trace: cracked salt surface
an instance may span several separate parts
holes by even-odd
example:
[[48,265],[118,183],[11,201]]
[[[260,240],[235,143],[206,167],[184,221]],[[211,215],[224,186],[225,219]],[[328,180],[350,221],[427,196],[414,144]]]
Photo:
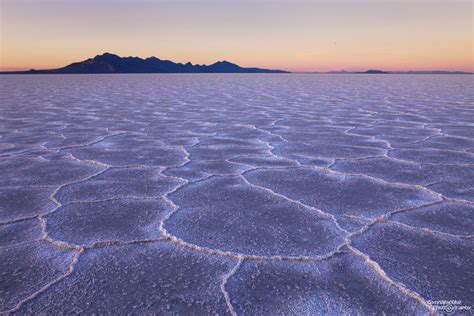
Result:
[[400,296],[397,290],[384,282],[359,258],[349,253],[344,253],[322,262],[293,262],[289,263],[281,261],[245,261],[240,268],[230,279],[227,283],[231,300],[237,314],[263,315],[273,311],[279,314],[309,315],[318,314],[345,314],[349,311],[354,314],[369,314],[377,310],[392,314],[410,314],[415,310],[427,312],[426,308],[415,301],[404,296]]
[[470,76],[396,76],[212,75],[39,76],[0,76],[0,288],[0,313],[227,314],[424,314],[434,312],[429,300],[456,299],[467,305],[474,304],[473,240],[474,166],[474,103]]

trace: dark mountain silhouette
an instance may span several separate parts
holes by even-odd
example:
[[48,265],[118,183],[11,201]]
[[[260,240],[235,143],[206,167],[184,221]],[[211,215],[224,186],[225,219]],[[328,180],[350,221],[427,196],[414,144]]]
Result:
[[185,64],[177,63],[167,60],[162,60],[156,57],[151,57],[144,59],[136,57],[122,57],[109,53],[105,53],[80,62],[76,62],[62,68],[47,70],[37,70],[10,72],[8,73],[39,74],[84,74],[107,73],[287,73],[286,71],[255,68],[244,68],[227,61],[220,61],[210,65],[194,65],[189,62]]

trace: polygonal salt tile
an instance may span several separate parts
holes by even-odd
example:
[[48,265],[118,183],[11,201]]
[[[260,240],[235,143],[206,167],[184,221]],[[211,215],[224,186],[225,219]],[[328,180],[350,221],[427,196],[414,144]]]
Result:
[[291,159],[294,159],[294,161],[297,161],[300,165],[307,166],[326,167],[332,164],[334,160],[330,158],[319,158],[298,154],[295,154],[291,155]]
[[344,173],[364,174],[387,181],[411,184],[428,184],[440,179],[440,173],[433,170],[427,165],[422,165],[415,163],[405,162],[384,158],[372,158],[374,159],[354,160],[348,160],[338,161],[330,169]]
[[6,312],[16,307],[21,301],[26,299],[31,296],[44,287],[58,279],[67,273],[70,266],[76,253],[72,251],[57,248],[52,245],[42,241],[4,248],[0,248],[0,279],[0,312]]
[[12,221],[24,218],[29,218],[38,215],[46,213],[56,207],[56,205],[49,197],[54,193],[55,189],[54,187],[0,187],[0,222],[5,222]]
[[47,150],[40,148],[38,149],[34,149],[25,151],[21,153],[16,154],[15,157],[22,157],[39,158],[39,159],[43,158],[48,155],[54,154],[55,152],[51,150]]
[[163,173],[166,175],[178,177],[186,179],[189,181],[194,181],[202,179],[207,177],[211,175],[238,175],[248,170],[252,169],[252,167],[247,166],[223,160],[217,160],[215,161],[204,161],[194,162],[192,161],[183,166],[177,167],[173,167],[168,169]]
[[336,219],[340,227],[346,230],[346,231],[353,232],[357,231],[363,228],[372,222],[373,221],[367,218],[358,217],[354,217],[346,215],[341,215],[343,216],[335,216]]
[[49,140],[59,140],[62,138],[58,135],[49,134],[44,130],[40,129],[36,131],[36,132],[32,130],[28,130],[23,132],[17,133],[13,133],[9,135],[4,136],[3,141],[16,146],[21,145],[19,146],[24,146],[30,148],[39,148],[44,143]]
[[[453,150],[462,151],[467,149],[474,148],[474,139],[470,138],[450,136],[434,136],[427,141],[423,143],[423,148],[430,148],[444,150]],[[419,144],[414,144],[408,147],[419,147]]]
[[184,181],[162,175],[159,169],[131,168],[123,169],[112,169],[105,172],[86,181],[64,186],[56,193],[55,198],[62,203],[74,201],[90,201],[107,199],[125,197],[141,197],[157,198],[184,182]]
[[474,252],[474,247],[472,241],[460,238],[436,234],[392,223],[388,222],[381,224],[377,224],[363,234],[353,239],[353,244],[356,248],[365,253],[380,266],[391,279],[403,284],[409,289],[418,293],[426,300],[459,300],[468,305],[472,305],[474,274],[471,263]]
[[12,246],[13,245],[25,243],[41,239],[41,228],[38,219],[27,220],[8,224],[0,225],[0,247]]
[[444,164],[474,164],[474,154],[463,152],[458,151],[442,150],[427,148],[421,149],[396,149],[390,152],[388,156],[406,160],[421,163]]
[[303,141],[308,144],[313,145],[329,145],[337,144],[342,146],[365,147],[370,147],[383,149],[387,149],[387,143],[381,140],[374,139],[371,137],[364,136],[362,135],[350,134],[342,132],[329,132],[325,131],[323,132],[313,133],[309,133],[307,139],[299,136],[304,136],[299,133],[296,133],[297,137],[294,139],[296,142]]
[[65,156],[61,156],[51,160],[25,157],[18,157],[0,160],[0,170],[2,170],[2,185],[9,186],[14,186],[39,185],[43,186],[52,185],[59,185],[83,179],[98,172],[104,168],[93,164],[79,162]]
[[474,202],[474,167],[467,167],[463,170],[457,170],[455,174],[453,171],[453,173],[444,177],[442,181],[433,184],[429,186],[429,189],[440,193],[449,198],[459,199]]
[[231,159],[231,161],[248,165],[255,167],[274,168],[279,168],[292,167],[297,166],[297,163],[294,161],[274,156],[259,156],[261,157],[255,156],[257,157],[239,157]]
[[[98,141],[110,134],[105,129],[101,128],[87,127],[82,127],[77,126],[73,127],[68,127],[65,129],[61,130],[61,134],[64,135],[63,138],[59,139],[49,140],[44,146],[47,148],[60,149],[77,147],[78,146],[84,146],[93,142]],[[73,128],[75,130],[70,130]]]
[[304,168],[287,170],[280,169],[268,170],[257,170],[248,172],[245,176],[251,183],[271,189],[275,192],[330,213],[339,215],[344,214],[373,218],[394,210],[422,205],[437,200],[437,196],[428,192],[415,187],[407,187],[394,185],[357,176],[349,176],[342,174],[337,174],[320,169]]
[[474,133],[474,127],[471,125],[465,124],[467,125],[451,126],[445,127],[442,125],[444,134],[448,134],[451,136],[459,136],[464,137],[471,138]]
[[158,142],[154,141],[148,141],[137,138],[137,136],[126,136],[120,135],[118,136],[110,137],[103,141],[93,145],[85,147],[68,150],[77,158],[83,160],[92,160],[114,166],[131,166],[135,165],[154,166],[169,166],[178,165],[186,161],[186,153],[179,147],[165,146]]
[[180,167],[172,167],[168,169],[167,169],[162,173],[168,176],[183,180],[184,181],[198,181],[206,178],[210,176],[210,175],[201,169],[202,170],[197,170],[194,168],[190,168],[185,165],[186,166]]
[[423,314],[428,312],[426,308],[416,301],[407,297],[398,290],[388,284],[368,266],[363,260],[348,253],[344,253],[320,262],[256,261],[244,261],[238,270],[227,282],[226,287],[235,310],[238,315],[261,315],[266,314],[277,315],[335,315],[350,314],[357,315],[380,314]]
[[[409,127],[398,126],[392,125],[392,122],[387,122],[383,126],[379,126],[371,128],[372,132],[372,135],[377,136],[381,135],[386,136],[399,136],[410,137],[414,142],[419,138],[427,138],[425,137],[436,135],[439,131],[431,129],[425,129],[418,125],[413,126]],[[396,118],[400,117],[398,113]]]
[[159,242],[150,244],[140,244],[93,249],[82,254],[71,275],[41,295],[28,302],[20,309],[19,313],[76,314],[159,314],[182,315],[190,314],[205,315],[217,314],[222,315],[230,314],[227,308],[223,294],[220,289],[222,278],[233,268],[234,261],[228,258],[211,256],[166,242]]
[[118,199],[99,202],[88,202],[68,204],[61,207],[46,217],[46,228],[49,236],[53,239],[62,241],[77,245],[90,245],[97,243],[116,241],[129,241],[155,238],[159,238],[160,234],[158,229],[160,220],[168,209],[165,203],[158,199]]
[[204,139],[196,146],[188,148],[187,150],[190,154],[193,160],[216,160],[229,159],[238,156],[259,156],[268,155],[269,148],[265,144],[256,142],[228,138]]
[[247,185],[245,181],[238,177],[214,177],[197,183],[185,186],[168,197],[180,208],[165,222],[165,227],[169,233],[187,242],[208,248],[251,255],[271,256],[275,255],[290,256],[319,256],[335,250],[343,241],[343,233],[336,228],[333,222],[322,216],[315,211],[274,195],[267,191]]
[[474,235],[474,205],[470,204],[451,202],[445,202],[423,207],[393,215],[390,219],[413,226],[442,232],[457,235]]
[[325,158],[359,158],[379,156],[384,155],[386,151],[378,148],[339,145],[334,143],[322,144],[303,144],[297,142],[293,143],[284,143],[273,151],[275,155],[296,160],[300,157]]

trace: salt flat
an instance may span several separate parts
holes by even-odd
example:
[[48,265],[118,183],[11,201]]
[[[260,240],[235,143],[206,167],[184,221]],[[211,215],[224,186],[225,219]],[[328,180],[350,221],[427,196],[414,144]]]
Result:
[[458,300],[468,307],[474,304],[474,82],[472,76],[452,75],[70,75],[0,76],[0,312],[34,313],[163,314],[427,314],[437,308],[430,301]]

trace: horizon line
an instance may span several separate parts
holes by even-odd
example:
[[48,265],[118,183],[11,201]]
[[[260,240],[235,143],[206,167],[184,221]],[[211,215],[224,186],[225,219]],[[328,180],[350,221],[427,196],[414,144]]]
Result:
[[[337,68],[325,71],[321,70],[288,70],[280,68],[276,68],[272,66],[271,70],[278,70],[285,71],[289,73],[300,74],[340,74],[345,72],[349,73],[358,73],[373,70],[381,71],[389,73],[406,72],[443,72],[456,73],[474,74],[474,71],[460,69],[446,70],[446,68],[432,68],[426,69],[408,68],[402,67],[393,69],[381,67],[371,67]],[[0,67],[0,73],[27,72],[32,70],[39,71],[46,71],[58,69],[65,67],[74,63],[80,62],[100,56],[108,54],[117,56],[121,58],[138,58],[143,59],[156,58],[165,61],[170,61],[179,64],[191,63],[193,65],[212,65],[219,62],[226,62],[235,63],[226,59],[222,59],[208,64],[204,64],[194,63],[190,61],[186,62],[179,62],[169,59],[162,59],[154,55],[143,57],[130,55],[128,56],[124,56],[106,51],[106,52],[78,61],[73,61],[65,65],[54,68],[54,67],[43,68],[35,67]],[[253,68],[262,68],[259,66],[244,66],[237,64],[239,66]]]

